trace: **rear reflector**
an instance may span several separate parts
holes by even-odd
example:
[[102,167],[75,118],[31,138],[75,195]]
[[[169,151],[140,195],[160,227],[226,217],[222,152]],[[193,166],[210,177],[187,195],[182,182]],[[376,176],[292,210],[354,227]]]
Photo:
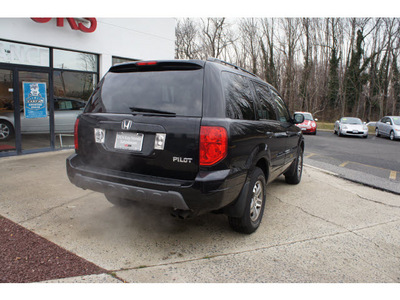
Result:
[[79,147],[78,142],[78,130],[79,122],[79,118],[77,118],[74,126],[74,140],[75,150],[78,150]]
[[201,126],[200,133],[200,166],[210,166],[220,161],[225,158],[227,153],[228,141],[227,132],[224,127],[206,126]]

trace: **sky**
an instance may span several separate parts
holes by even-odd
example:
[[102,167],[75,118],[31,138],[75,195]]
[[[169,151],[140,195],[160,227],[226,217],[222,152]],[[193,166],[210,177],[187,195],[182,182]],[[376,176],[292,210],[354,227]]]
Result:
[[87,17],[203,17],[369,17],[373,16],[382,17],[399,17],[400,5],[398,1],[388,0],[373,1],[369,0],[336,0],[332,1],[310,0],[283,0],[279,1],[263,0],[203,0],[199,1],[181,0],[163,0],[131,1],[115,0],[111,1],[75,0],[62,1],[40,0],[33,1],[25,0],[18,0],[14,1],[3,1],[0,17],[76,17],[80,16]]

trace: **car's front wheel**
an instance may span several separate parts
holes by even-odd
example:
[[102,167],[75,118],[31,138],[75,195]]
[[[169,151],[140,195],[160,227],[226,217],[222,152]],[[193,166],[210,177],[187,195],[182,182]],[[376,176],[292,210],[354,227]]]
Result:
[[250,187],[246,199],[245,209],[243,215],[240,217],[232,217],[228,216],[229,223],[232,229],[238,232],[250,234],[257,230],[261,222],[263,215],[265,205],[266,197],[266,182],[264,172],[259,168],[257,166],[250,176]]
[[379,129],[377,128],[376,127],[375,132],[376,137],[380,137]]
[[390,133],[389,137],[391,141],[392,139],[392,142],[395,138],[395,135],[393,129]]

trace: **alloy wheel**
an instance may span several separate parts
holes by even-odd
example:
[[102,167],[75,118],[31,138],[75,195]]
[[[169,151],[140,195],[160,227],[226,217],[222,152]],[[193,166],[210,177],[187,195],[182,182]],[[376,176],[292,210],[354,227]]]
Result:
[[263,187],[263,183],[259,180],[258,179],[253,188],[253,194],[250,205],[250,218],[254,223],[259,218],[261,211],[264,195]]
[[1,123],[0,126],[0,139],[6,139],[10,134],[10,128],[5,124]]

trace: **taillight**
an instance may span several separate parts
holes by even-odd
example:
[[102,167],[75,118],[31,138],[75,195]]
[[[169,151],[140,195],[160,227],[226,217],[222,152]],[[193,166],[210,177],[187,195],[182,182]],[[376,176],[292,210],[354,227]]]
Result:
[[224,127],[206,126],[201,126],[200,133],[200,166],[210,166],[224,159],[227,153],[228,141],[227,131]]
[[79,147],[78,142],[78,132],[79,118],[77,118],[74,126],[74,140],[75,150],[78,150]]
[[155,61],[150,61],[146,62],[137,62],[136,65],[139,66],[144,66],[155,65],[158,63]]

